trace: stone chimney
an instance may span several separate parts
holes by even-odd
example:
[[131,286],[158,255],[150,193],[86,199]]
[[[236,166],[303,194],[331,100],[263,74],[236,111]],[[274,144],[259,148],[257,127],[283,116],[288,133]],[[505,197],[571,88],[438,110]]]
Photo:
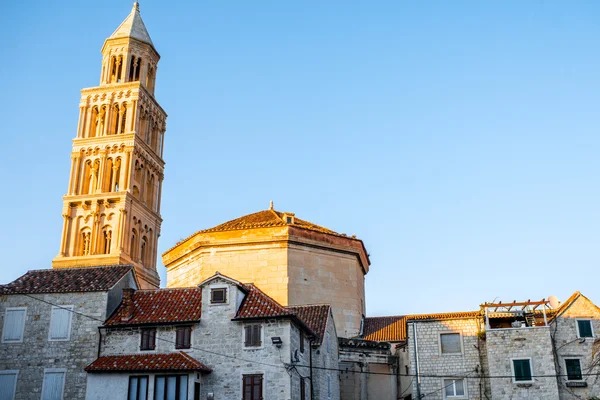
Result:
[[133,298],[136,289],[130,288],[123,289],[122,306],[123,310],[122,312],[121,321],[128,321],[132,319],[134,311]]

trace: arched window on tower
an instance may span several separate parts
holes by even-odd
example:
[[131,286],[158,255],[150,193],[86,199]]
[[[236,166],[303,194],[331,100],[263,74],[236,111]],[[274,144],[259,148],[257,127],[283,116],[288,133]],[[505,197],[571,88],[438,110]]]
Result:
[[132,231],[130,242],[130,256],[133,261],[137,261],[137,255],[138,251],[137,250],[138,245],[137,232],[134,228]]
[[105,162],[106,163],[105,167],[106,169],[105,170],[104,181],[102,185],[102,191],[105,192],[109,192],[113,191],[113,188],[112,183],[114,179],[113,160],[112,158],[107,158]]
[[102,239],[101,248],[102,254],[110,254],[111,249],[112,233],[110,226],[107,226],[103,228],[102,233]]
[[119,128],[118,133],[121,134],[126,132],[127,110],[126,104],[124,102],[121,106],[120,112],[121,112],[119,117],[120,119],[120,124]]
[[92,174],[92,164],[91,160],[88,160],[84,163],[86,164],[82,167],[84,168],[82,180],[81,194],[89,194],[90,192],[90,185]]
[[117,63],[117,58],[116,56],[112,56],[111,58],[110,77],[110,83],[118,82],[117,81],[117,74],[118,70]]
[[95,137],[97,133],[99,120],[99,110],[97,106],[92,107],[91,120],[90,128],[88,133],[88,137]]
[[140,252],[140,259],[142,263],[142,264],[146,265],[147,264],[148,250],[147,243],[148,241],[146,237],[144,236],[142,239],[141,243]]
[[119,190],[119,183],[121,172],[121,159],[120,157],[115,160],[113,167],[113,177],[111,181],[111,191],[118,192]]
[[120,112],[121,112],[119,104],[115,103],[112,108],[112,118],[108,132],[109,135],[114,135],[118,133]]
[[76,253],[80,256],[85,256],[90,255],[91,251],[91,231],[89,228],[85,228],[80,231],[78,247],[78,252]]
[[145,201],[147,206],[151,209],[153,208],[153,203],[154,179],[154,175],[149,175],[147,181],[145,193],[146,200]]

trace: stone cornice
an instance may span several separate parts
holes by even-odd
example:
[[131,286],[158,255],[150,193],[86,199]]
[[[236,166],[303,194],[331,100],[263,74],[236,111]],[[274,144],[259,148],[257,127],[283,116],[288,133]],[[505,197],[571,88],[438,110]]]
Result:
[[100,136],[96,137],[84,138],[76,138],[72,139],[73,145],[73,153],[78,153],[81,147],[97,147],[97,145],[119,145],[123,144],[127,147],[134,147],[135,133],[125,133],[127,134],[112,135]]

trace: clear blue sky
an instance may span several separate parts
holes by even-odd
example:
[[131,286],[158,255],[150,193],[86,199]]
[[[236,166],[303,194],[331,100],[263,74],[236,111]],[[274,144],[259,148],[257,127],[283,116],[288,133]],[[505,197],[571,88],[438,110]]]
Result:
[[[160,253],[193,232],[267,207],[271,199],[277,208],[343,233],[358,234],[371,254],[371,271],[367,276],[367,314],[380,315],[476,309],[483,301],[540,299],[553,294],[564,300],[577,289],[600,304],[600,189],[600,2],[594,1],[420,1],[173,1],[141,0],[141,15],[162,58],[159,65],[156,97],[168,114]],[[127,0],[31,2],[10,0],[0,5],[0,103],[2,119],[2,228],[0,282],[9,282],[29,269],[48,268],[59,249],[62,199],[68,184],[71,144],[77,126],[79,89],[98,85],[102,43],[129,13],[132,3]]]

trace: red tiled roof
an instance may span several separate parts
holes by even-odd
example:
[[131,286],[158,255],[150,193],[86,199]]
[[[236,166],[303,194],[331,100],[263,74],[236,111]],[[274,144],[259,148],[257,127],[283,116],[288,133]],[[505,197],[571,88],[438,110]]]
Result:
[[174,289],[140,290],[134,292],[133,297],[133,314],[131,318],[127,320],[123,320],[127,315],[127,305],[122,301],[119,306],[106,322],[106,326],[125,325],[156,324],[179,322],[185,322],[200,321],[201,315],[202,291],[198,288],[178,288]]
[[304,305],[302,306],[288,306],[287,309],[291,311],[311,329],[316,335],[315,343],[319,345],[321,344],[324,336],[330,311],[330,305]]
[[467,312],[456,312],[446,313],[424,314],[419,314],[404,316],[371,317],[365,318],[363,329],[363,340],[382,341],[398,342],[406,340],[406,326],[409,321],[430,321],[454,319],[473,318],[477,318],[482,314],[478,311],[471,311]]
[[113,266],[86,267],[36,270],[31,270],[16,280],[0,287],[0,293],[8,294],[62,293],[71,292],[85,292],[108,291],[128,273],[134,268],[130,265],[117,265]]
[[212,370],[208,367],[184,352],[179,353],[161,354],[144,354],[105,356],[100,357],[85,368],[86,372],[116,372],[151,371],[201,371],[209,374]]
[[294,314],[255,286],[254,284],[245,284],[244,286],[248,291],[248,293],[242,302],[238,310],[234,319],[247,319],[272,317],[293,316]]

